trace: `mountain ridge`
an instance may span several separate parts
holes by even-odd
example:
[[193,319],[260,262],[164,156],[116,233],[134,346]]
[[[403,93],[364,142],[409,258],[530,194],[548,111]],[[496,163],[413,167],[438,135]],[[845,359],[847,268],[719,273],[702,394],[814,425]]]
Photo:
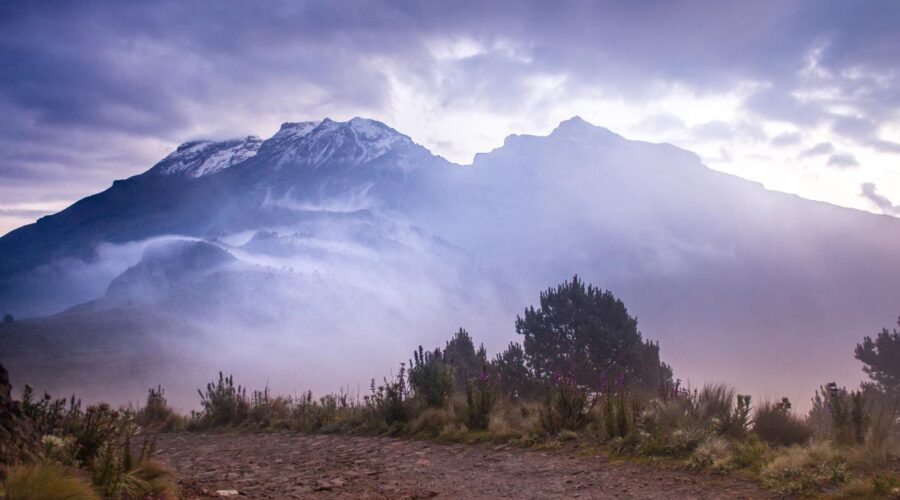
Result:
[[[399,348],[441,341],[446,332],[464,326],[483,333],[488,349],[499,350],[515,337],[509,320],[535,299],[536,292],[575,274],[620,296],[640,319],[647,336],[661,342],[665,359],[688,381],[716,374],[752,391],[790,378],[799,392],[829,380],[851,380],[861,374],[847,352],[858,339],[892,320],[900,307],[894,291],[900,287],[900,221],[764,189],[762,185],[707,168],[695,154],[670,145],[633,141],[574,117],[546,136],[512,135],[491,152],[479,154],[468,167],[451,163],[383,124],[368,121],[288,122],[253,153],[222,168],[206,168],[227,143],[188,142],[180,150],[199,156],[183,159],[188,171],[202,165],[203,175],[158,175],[154,167],[0,239],[0,310],[22,319],[23,332],[0,338],[0,352],[14,352],[16,367],[28,376],[35,358],[50,367],[74,341],[96,350],[97,362],[138,335],[193,355],[191,363],[219,363],[240,351],[274,346],[313,367],[333,347],[332,359],[346,359],[346,372],[365,378],[371,373],[359,360],[388,365]],[[143,255],[148,246],[183,239],[215,246],[235,259],[225,266],[200,269],[177,247],[155,264]],[[789,374],[784,367],[812,358],[818,362]],[[200,337],[223,351],[194,350]],[[758,366],[777,365],[759,375]]]

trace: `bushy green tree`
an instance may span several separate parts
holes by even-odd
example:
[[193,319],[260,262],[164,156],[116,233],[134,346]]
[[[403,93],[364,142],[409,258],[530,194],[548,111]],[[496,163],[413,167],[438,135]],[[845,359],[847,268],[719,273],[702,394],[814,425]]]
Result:
[[438,347],[433,351],[424,351],[420,345],[418,351],[414,351],[413,359],[410,363],[409,382],[414,394],[420,397],[429,407],[440,407],[454,391],[454,376],[452,367],[446,363],[444,355]]
[[476,351],[472,338],[468,332],[461,327],[446,344],[443,355],[444,361],[452,366],[457,389],[464,391],[469,378],[476,376],[479,372],[482,366],[482,362],[486,356],[483,346]]
[[[900,393],[900,333],[897,329],[889,330],[885,328],[874,338],[866,336],[861,344],[857,344],[855,351],[855,357],[865,365],[863,369],[873,381],[877,383],[884,390],[892,394]],[[897,323],[900,325],[900,318]]]
[[511,397],[522,397],[532,394],[536,388],[535,379],[526,365],[524,348],[519,343],[511,342],[505,351],[496,355],[489,368],[491,373],[495,375],[498,388],[504,394]]
[[624,303],[609,292],[584,283],[576,275],[572,280],[540,293],[540,308],[528,307],[522,317],[516,317],[516,331],[524,337],[525,358],[537,377],[546,379],[563,375],[574,377],[577,384],[601,390],[601,377],[611,373],[628,385],[656,391],[661,384],[671,381],[672,373],[670,367],[659,360],[659,345],[644,340],[637,328],[637,320],[629,315]]

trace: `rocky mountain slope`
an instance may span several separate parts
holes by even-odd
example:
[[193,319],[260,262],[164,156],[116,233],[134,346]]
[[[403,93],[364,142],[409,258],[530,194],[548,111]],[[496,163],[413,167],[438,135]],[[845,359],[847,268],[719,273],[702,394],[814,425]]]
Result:
[[[380,122],[357,118],[352,120],[285,123],[272,138],[188,142],[141,175],[113,183],[109,189],[0,238],[0,311],[36,318],[8,328],[0,340],[16,368],[46,366],[63,346],[74,344],[100,358],[124,348],[123,322],[150,339],[166,339],[159,351],[195,352],[191,362],[238,366],[255,355],[307,360],[301,375],[309,386],[334,389],[327,376],[345,369],[350,383],[379,374],[414,346],[438,341],[463,324],[495,351],[514,338],[512,319],[544,289],[576,274],[623,297],[647,336],[661,341],[663,356],[683,379],[727,380],[759,396],[805,398],[816,385],[834,379],[848,383],[862,376],[851,355],[855,341],[889,323],[898,314],[900,220],[805,200],[706,168],[696,155],[669,145],[632,141],[573,117],[547,136],[510,136],[499,149],[478,155],[471,166],[453,165]],[[298,373],[287,361],[253,369],[259,380]],[[211,338],[209,353],[177,343]]]

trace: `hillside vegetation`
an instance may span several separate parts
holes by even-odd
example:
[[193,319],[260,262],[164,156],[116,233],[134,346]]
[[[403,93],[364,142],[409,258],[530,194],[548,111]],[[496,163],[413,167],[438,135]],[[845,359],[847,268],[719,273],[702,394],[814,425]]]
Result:
[[624,304],[610,293],[586,284],[577,277],[541,294],[539,306],[527,308],[514,324],[523,340],[492,357],[462,328],[440,348],[417,348],[397,372],[372,383],[366,396],[343,391],[314,398],[311,391],[299,396],[272,395],[268,389],[249,391],[222,373],[199,392],[202,410],[181,417],[168,407],[163,388],[150,389],[144,408],[114,410],[102,404],[82,411],[78,402],[37,398],[26,388],[21,406],[43,435],[42,463],[9,468],[4,488],[9,492],[80,467],[89,475],[94,491],[107,498],[134,498],[175,494],[165,470],[150,459],[152,440],[146,440],[141,452],[133,456],[131,444],[138,430],[193,432],[227,428],[254,431],[280,430],[307,433],[377,434],[462,442],[493,441],[546,449],[574,441],[582,449],[624,459],[657,461],[694,470],[752,478],[777,492],[791,496],[896,497],[900,492],[900,332],[895,330],[864,338],[854,351],[872,380],[850,390],[828,382],[819,388],[807,415],[796,414],[789,399],[757,402],[722,383],[686,388],[660,358],[660,345],[644,338]]

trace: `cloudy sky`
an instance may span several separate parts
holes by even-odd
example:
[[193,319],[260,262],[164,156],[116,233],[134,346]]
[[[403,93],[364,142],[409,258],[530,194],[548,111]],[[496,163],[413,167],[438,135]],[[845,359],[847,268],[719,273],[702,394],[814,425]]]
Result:
[[630,138],[673,143],[699,153],[708,166],[761,182],[770,188],[880,213],[900,214],[900,1],[614,2],[354,2],[337,0],[325,2],[0,2],[0,234],[109,186],[112,180],[142,172],[183,141],[252,135],[270,136],[283,121],[366,116],[386,122],[433,151],[459,163],[469,163],[475,153],[498,147],[509,133],[548,133],[560,121],[576,114]]

